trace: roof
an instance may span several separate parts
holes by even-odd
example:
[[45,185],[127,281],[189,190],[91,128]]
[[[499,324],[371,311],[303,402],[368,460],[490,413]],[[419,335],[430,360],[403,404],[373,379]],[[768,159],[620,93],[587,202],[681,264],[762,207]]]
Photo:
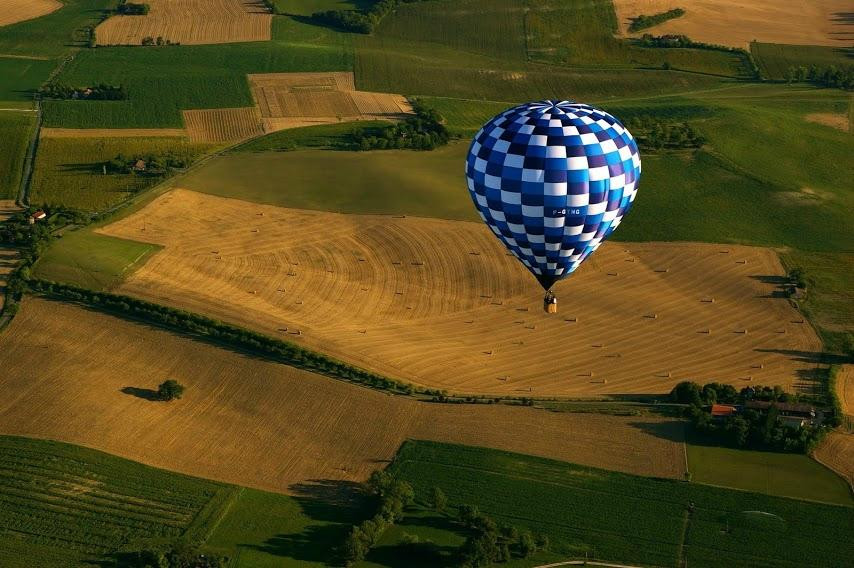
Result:
[[140,169],[144,169],[146,165],[145,161],[141,159],[139,159],[134,163],[134,168]]
[[711,416],[728,416],[736,414],[737,411],[736,407],[729,405],[713,404],[711,408]]
[[46,213],[42,210],[36,210],[31,216],[35,219],[42,219],[46,217]]
[[770,408],[772,405],[777,407],[782,412],[795,412],[808,414],[814,412],[814,406],[807,404],[798,404],[767,401],[749,401],[745,404],[747,408],[764,410]]

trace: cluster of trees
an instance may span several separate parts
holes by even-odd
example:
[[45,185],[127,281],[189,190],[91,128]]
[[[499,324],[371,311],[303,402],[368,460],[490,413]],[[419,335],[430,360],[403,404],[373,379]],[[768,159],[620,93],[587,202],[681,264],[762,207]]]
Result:
[[99,84],[92,87],[73,87],[69,85],[58,83],[50,83],[39,88],[39,93],[42,98],[50,99],[75,100],[79,99],[92,100],[122,100],[127,99],[127,92],[123,85],[114,86],[116,85]]
[[263,5],[273,14],[276,15],[282,14],[282,12],[279,8],[275,0],[262,0]]
[[383,18],[398,6],[404,3],[416,2],[424,0],[378,0],[369,8],[365,10],[330,10],[313,13],[311,19],[316,23],[355,33],[370,34]]
[[374,129],[370,130],[357,130],[353,135],[356,149],[365,151],[375,149],[403,149],[431,150],[448,143],[450,136],[443,123],[443,118],[436,110],[425,107],[421,102],[416,100],[412,103],[415,116],[409,117],[402,122],[385,127],[378,132]]
[[854,90],[854,66],[839,67],[832,65],[824,67],[820,67],[816,65],[807,66],[790,66],[785,75],[785,79],[788,83],[801,82],[809,82],[823,87],[834,88],[839,88],[845,90]]
[[108,161],[103,163],[103,165],[109,173],[118,174],[126,174],[132,172],[137,172],[135,165],[140,161],[145,164],[144,170],[139,172],[151,175],[162,175],[173,169],[181,169],[186,168],[192,163],[192,157],[187,155],[182,155],[171,152],[163,154],[157,154],[135,155],[131,156],[120,154]]
[[529,530],[519,531],[515,526],[503,525],[499,526],[494,520],[480,512],[475,505],[461,505],[458,510],[458,521],[469,533],[459,552],[461,566],[468,568],[476,568],[509,561],[512,557],[527,558],[541,550],[549,550],[549,540],[546,535],[533,535]]
[[185,386],[172,379],[168,379],[160,384],[158,387],[157,394],[158,399],[164,401],[171,401],[181,398],[185,390]]
[[150,10],[150,5],[143,3],[132,3],[125,0],[120,0],[115,12],[121,15],[144,15],[148,14]]
[[[672,401],[689,405],[686,414],[695,429],[721,444],[741,448],[806,453],[812,450],[823,437],[828,429],[836,424],[835,416],[829,416],[821,426],[805,425],[797,429],[788,427],[780,421],[780,410],[774,403],[798,402],[799,396],[784,392],[781,387],[747,387],[738,391],[730,385],[711,383],[702,386],[692,382],[681,382],[669,393]],[[742,405],[752,400],[766,401],[773,404],[766,410],[742,408],[738,413],[715,420],[711,416],[710,405],[718,403],[723,404]]]
[[228,564],[228,559],[200,553],[198,547],[189,543],[180,541],[165,549],[161,548],[153,548],[122,555],[117,564],[124,568],[225,568]]
[[158,36],[155,38],[151,36],[145,36],[141,41],[141,45],[145,46],[149,46],[180,45],[180,42],[173,42],[169,39],[165,39],[161,36]]
[[699,148],[706,142],[702,134],[686,122],[678,123],[667,123],[647,117],[637,117],[629,120],[626,125],[642,148],[656,150],[662,149],[689,148]]
[[677,18],[682,16],[685,14],[685,10],[681,8],[675,8],[664,12],[658,13],[650,16],[642,14],[632,19],[631,23],[628,28],[628,31],[633,33],[655,26],[668,20]]
[[409,483],[395,479],[385,471],[375,471],[368,480],[367,485],[368,489],[378,500],[377,511],[373,517],[352,528],[345,541],[343,548],[343,557],[348,565],[363,560],[369,551],[378,541],[386,529],[402,518],[405,509],[414,502],[415,492]]
[[236,348],[255,353],[289,365],[333,377],[363,384],[377,389],[404,394],[412,394],[415,388],[410,384],[396,381],[347,364],[287,342],[186,311],[167,307],[126,296],[89,290],[71,285],[33,279],[26,284],[34,292],[85,304],[95,308],[132,317],[198,336],[207,337]]

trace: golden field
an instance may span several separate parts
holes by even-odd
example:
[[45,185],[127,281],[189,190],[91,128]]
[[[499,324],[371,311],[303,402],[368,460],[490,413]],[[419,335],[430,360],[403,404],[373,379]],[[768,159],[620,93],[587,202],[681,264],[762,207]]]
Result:
[[61,8],[63,4],[57,0],[0,0],[0,26],[3,26],[39,17],[50,13]]
[[205,314],[302,344],[365,368],[420,385],[459,393],[528,396],[594,396],[627,393],[667,393],[678,380],[719,381],[738,386],[779,384],[787,389],[810,389],[809,375],[822,344],[810,326],[785,299],[774,296],[782,267],[774,251],[756,247],[675,243],[608,243],[574,275],[556,286],[561,312],[553,316],[542,312],[542,292],[531,276],[506,251],[483,224],[408,217],[349,215],[286,209],[180,190],[163,194],[139,212],[99,230],[104,234],[153,243],[164,247],[115,291]]
[[[405,438],[417,438],[487,446],[644,475],[679,478],[684,470],[682,426],[678,421],[647,417],[622,417],[549,412],[533,408],[499,405],[442,405],[393,396],[238,353],[145,325],[64,303],[28,297],[16,319],[0,337],[0,382],[5,394],[0,405],[0,429],[2,433],[54,439],[87,446],[166,469],[269,490],[287,492],[296,484],[318,479],[360,481],[392,457]],[[182,399],[168,403],[147,399],[157,384],[172,377],[188,387]]]

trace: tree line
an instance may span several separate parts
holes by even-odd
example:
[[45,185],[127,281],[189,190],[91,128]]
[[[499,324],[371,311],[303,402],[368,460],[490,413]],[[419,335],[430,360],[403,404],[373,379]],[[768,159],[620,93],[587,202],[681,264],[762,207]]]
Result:
[[[455,565],[471,568],[479,568],[509,561],[514,558],[528,558],[538,551],[549,550],[549,540],[547,535],[536,535],[511,525],[500,525],[473,505],[458,506],[454,524],[467,535],[464,542],[454,553]],[[367,492],[376,500],[375,515],[352,528],[340,549],[342,561],[348,566],[364,560],[388,528],[403,519],[406,510],[415,504],[415,493],[410,483],[395,478],[385,471],[374,471],[365,485]],[[422,562],[432,560],[438,565],[443,564],[439,548],[434,542],[404,532],[398,545],[408,558],[419,558]],[[440,487],[434,487],[427,503],[438,515],[448,515],[448,499]]]
[[377,129],[358,129],[353,134],[353,138],[355,149],[364,151],[376,149],[406,149],[431,150],[448,143],[450,136],[443,123],[444,119],[435,109],[427,108],[422,102],[415,100],[412,104],[415,115],[407,118],[403,121],[384,127],[377,132]]
[[39,95],[44,99],[77,100],[123,100],[127,99],[128,95],[124,86],[120,85],[110,85],[102,83],[91,87],[73,87],[69,85],[60,83],[50,83],[39,88]]
[[[733,386],[719,383],[711,383],[701,386],[697,383],[685,381],[675,385],[670,394],[670,399],[675,402],[689,405],[685,413],[695,430],[722,445],[740,448],[802,453],[809,453],[821,440],[828,431],[840,423],[841,417],[838,401],[827,410],[822,425],[806,424],[798,428],[787,427],[780,419],[781,413],[778,403],[798,403],[810,398],[786,392],[779,386],[744,387],[738,392]],[[722,404],[740,407],[739,412],[713,419],[710,406],[715,404]],[[745,408],[749,401],[760,401],[770,403],[767,409]],[[835,397],[835,392],[827,396]]]
[[[636,45],[649,48],[683,48],[700,49],[726,52],[738,55],[749,69],[751,76],[755,79],[759,79],[761,75],[760,70],[753,57],[749,51],[744,49],[716,44],[711,44],[693,41],[687,36],[683,34],[666,34],[657,36],[647,33],[641,36],[641,38],[634,40]],[[669,63],[665,62],[663,66],[664,69],[670,69]]]
[[[193,160],[193,156],[187,155],[180,155],[174,152],[168,152],[160,154],[139,154],[131,155],[119,154],[102,164],[108,173],[116,174],[143,173],[150,175],[163,175],[174,169],[183,169],[189,167]],[[141,161],[144,165],[144,169],[138,171],[135,165]]]
[[790,66],[787,70],[784,76],[787,83],[804,82],[808,82],[820,86],[830,88],[837,88],[845,90],[854,90],[854,66],[847,66],[839,67],[835,65],[823,66],[813,65],[807,66]]
[[652,15],[642,15],[632,18],[628,30],[631,34],[657,25],[669,20],[684,16],[685,10],[681,8],[675,8],[670,10]]
[[641,148],[651,150],[690,148],[700,148],[706,142],[702,134],[687,122],[677,123],[668,123],[649,117],[635,117],[627,120],[626,125]]
[[126,15],[131,16],[148,14],[150,10],[150,6],[145,3],[133,3],[126,0],[120,0],[116,8],[116,13],[120,15]]
[[353,33],[370,34],[383,18],[401,4],[424,1],[425,0],[378,0],[369,8],[361,10],[329,10],[312,13],[311,19],[316,23]]

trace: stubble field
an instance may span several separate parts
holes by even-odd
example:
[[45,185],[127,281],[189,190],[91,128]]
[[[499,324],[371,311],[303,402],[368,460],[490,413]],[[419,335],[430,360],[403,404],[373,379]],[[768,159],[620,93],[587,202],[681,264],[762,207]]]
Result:
[[190,110],[182,111],[187,133],[192,142],[229,142],[242,140],[262,135],[264,131],[259,113],[256,107],[238,108]]
[[39,17],[57,10],[64,5],[57,0],[0,0],[0,26],[3,26]]
[[406,217],[346,215],[285,209],[177,190],[158,198],[140,212],[99,230],[104,234],[156,244],[165,247],[116,289],[120,292],[206,314],[292,340],[363,367],[425,386],[458,392],[526,396],[586,396],[625,393],[667,393],[678,380],[719,381],[736,385],[779,384],[788,389],[808,389],[820,343],[810,327],[785,299],[774,296],[783,270],[774,251],[729,245],[607,243],[580,271],[556,287],[561,311],[554,317],[541,312],[541,289],[482,224]]
[[95,29],[98,45],[140,45],[145,37],[155,38],[160,37],[173,43],[190,44],[210,44],[240,42],[262,41],[271,40],[272,16],[260,2],[252,0],[147,0],[151,10],[147,15],[129,16],[116,15],[106,20]]
[[665,34],[684,34],[696,41],[745,48],[753,41],[772,43],[847,47],[854,38],[854,27],[845,17],[851,6],[849,0],[817,0],[809,2],[779,2],[775,0],[753,0],[747,3],[730,0],[614,0],[616,11],[621,33],[625,34],[632,18],[642,14],[651,15],[679,7],[687,12],[681,17],[668,21],[633,35],[640,35],[644,33]]
[[[677,421],[647,417],[622,417],[549,412],[537,409],[500,405],[438,405],[389,395],[240,354],[149,327],[71,305],[30,297],[8,331],[0,339],[0,362],[5,370],[0,383],[7,394],[0,406],[0,429],[2,433],[49,438],[84,445],[167,469],[287,493],[293,484],[318,479],[360,481],[392,456],[406,438],[417,438],[487,446],[639,474],[678,478],[683,472],[682,426]],[[148,400],[157,383],[173,377],[188,387],[183,398],[170,404]]]

